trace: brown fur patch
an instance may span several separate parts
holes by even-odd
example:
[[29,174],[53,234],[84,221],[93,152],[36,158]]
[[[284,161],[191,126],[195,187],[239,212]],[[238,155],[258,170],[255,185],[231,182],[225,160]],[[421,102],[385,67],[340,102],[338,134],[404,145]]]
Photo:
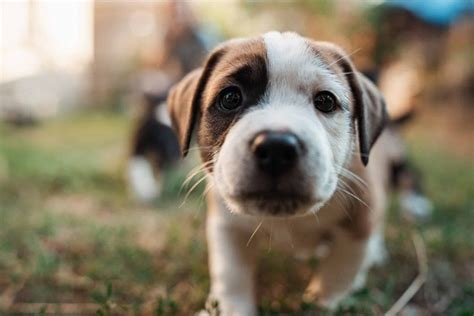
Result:
[[[214,153],[222,144],[225,137],[233,122],[249,107],[256,104],[265,91],[268,80],[266,61],[266,50],[262,38],[251,39],[227,42],[215,49],[208,57],[203,67],[194,71],[189,74],[171,90],[167,102],[174,129],[177,132],[182,154],[186,155],[189,148],[194,127],[198,125],[198,145],[202,147],[200,151],[204,162],[210,161]],[[230,114],[218,110],[216,104],[217,98],[222,89],[229,86],[236,86],[241,89],[243,96],[243,105],[240,111]],[[212,164],[209,168],[212,172]]]
[[[229,130],[245,111],[257,104],[265,92],[268,82],[266,54],[266,50],[262,39],[256,39],[237,44],[236,48],[227,50],[216,64],[212,75],[209,79],[202,97],[200,110],[201,114],[199,125],[198,138],[198,144],[202,147],[201,156],[204,162],[212,160],[213,154],[222,144]],[[229,113],[225,113],[219,110],[216,104],[218,99],[219,93],[228,86],[236,86],[240,88],[243,98],[243,103],[241,107],[237,112]],[[210,164],[210,170],[212,170],[212,164]]]

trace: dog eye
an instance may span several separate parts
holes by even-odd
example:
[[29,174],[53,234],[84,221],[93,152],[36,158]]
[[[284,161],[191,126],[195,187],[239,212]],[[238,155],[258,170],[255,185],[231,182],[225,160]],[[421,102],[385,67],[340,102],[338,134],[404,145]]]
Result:
[[242,101],[242,96],[240,91],[238,87],[232,86],[233,87],[228,87],[221,91],[218,101],[218,106],[221,110],[226,111],[232,111],[236,109],[241,105]]
[[327,113],[332,112],[337,109],[336,108],[337,106],[337,102],[336,98],[331,92],[327,91],[322,91],[315,96],[314,100],[314,104],[317,109],[322,112]]

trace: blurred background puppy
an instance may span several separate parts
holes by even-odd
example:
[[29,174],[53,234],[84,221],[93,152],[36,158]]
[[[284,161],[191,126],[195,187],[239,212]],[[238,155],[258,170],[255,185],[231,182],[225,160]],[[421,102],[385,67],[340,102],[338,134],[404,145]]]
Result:
[[170,129],[170,120],[165,103],[170,87],[187,73],[199,66],[210,48],[217,40],[216,35],[206,33],[206,30],[199,28],[187,5],[178,1],[171,1],[168,8],[168,13],[174,23],[166,31],[164,38],[163,48],[154,67],[161,70],[150,69],[138,75],[136,89],[142,97],[141,107],[135,125],[131,141],[131,155],[129,159],[127,177],[132,191],[137,199],[144,203],[149,203],[160,197],[162,183],[166,170],[177,164],[179,159],[179,146],[176,137]]

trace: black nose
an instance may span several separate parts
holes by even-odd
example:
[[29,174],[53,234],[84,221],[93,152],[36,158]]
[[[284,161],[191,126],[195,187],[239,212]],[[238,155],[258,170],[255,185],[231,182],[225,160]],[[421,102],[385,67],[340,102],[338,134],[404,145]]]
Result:
[[295,165],[302,150],[302,146],[300,141],[294,134],[287,132],[263,132],[258,134],[257,134],[251,143],[251,149],[254,154],[257,164],[261,170],[273,176],[277,176],[282,174],[291,169]]

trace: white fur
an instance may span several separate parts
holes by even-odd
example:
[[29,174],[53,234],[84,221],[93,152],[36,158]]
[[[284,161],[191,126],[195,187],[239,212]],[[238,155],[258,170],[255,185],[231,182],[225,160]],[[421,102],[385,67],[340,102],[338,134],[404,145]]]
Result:
[[[342,83],[340,78],[328,69],[326,65],[316,56],[305,39],[294,33],[285,33],[271,32],[264,35],[264,38],[269,66],[270,89],[266,95],[265,103],[273,107],[283,105],[303,107],[310,111],[307,115],[316,114],[316,120],[323,124],[315,132],[319,135],[322,128],[331,140],[331,150],[333,157],[336,161],[336,165],[341,165],[346,162],[338,159],[346,156],[347,149],[351,149],[350,124],[350,117],[348,112],[329,115],[318,112],[314,107],[313,102],[314,93],[327,90],[334,93],[344,107],[349,108],[349,89]],[[315,143],[319,140],[313,138],[311,142]]]
[[[272,32],[264,35],[268,64],[269,84],[266,92],[260,103],[251,107],[230,129],[219,152],[214,157],[214,172],[209,178],[211,189],[208,195],[209,214],[206,227],[208,244],[211,281],[211,299],[218,299],[222,315],[240,315],[251,316],[257,314],[255,299],[255,249],[263,239],[268,246],[300,253],[314,254],[318,246],[326,240],[320,234],[327,229],[332,236],[318,275],[311,280],[305,294],[310,299],[318,298],[320,303],[332,307],[351,290],[351,285],[362,286],[369,266],[375,261],[376,253],[381,251],[381,243],[374,239],[355,238],[351,231],[340,228],[340,222],[348,214],[335,201],[334,194],[341,170],[353,157],[355,135],[351,125],[349,112],[342,110],[329,114],[320,113],[313,105],[313,96],[319,91],[330,90],[348,109],[350,90],[312,51],[308,43],[296,34]],[[262,217],[256,205],[233,198],[239,191],[253,185],[252,177],[256,167],[248,144],[260,131],[275,131],[286,130],[297,136],[305,144],[306,152],[300,159],[298,167],[302,170],[300,181],[310,188],[314,199],[311,205],[305,205],[295,212],[302,216],[279,218]],[[383,190],[383,184],[374,172],[376,181],[370,184]]]
[[431,201],[424,196],[418,193],[414,192],[402,192],[400,195],[400,204],[401,208],[405,215],[411,218],[418,220],[425,220],[430,218],[433,210],[433,205]]
[[345,87],[340,78],[328,69],[328,68],[315,54],[306,40],[295,33],[288,33],[270,32],[263,35],[268,59],[270,80],[273,97],[287,97],[288,89],[275,89],[285,87],[294,89],[303,88],[307,97],[312,95],[315,90],[328,90],[334,92],[341,100],[343,104],[348,105],[350,92]]
[[135,156],[129,160],[128,166],[127,175],[132,191],[137,199],[144,203],[148,203],[157,198],[158,198],[161,192],[161,183],[157,182],[154,176],[152,167],[146,158],[139,156]]
[[312,199],[317,202],[296,212],[301,214],[310,211],[317,211],[334,193],[338,180],[338,175],[352,148],[353,139],[351,134],[350,113],[340,109],[330,114],[321,113],[314,107],[313,98],[317,92],[328,90],[334,93],[347,106],[349,92],[336,75],[330,72],[312,51],[305,40],[293,33],[271,33],[264,35],[268,63],[269,87],[260,103],[252,107],[231,129],[216,159],[215,178],[220,184],[217,188],[233,211],[257,215],[260,211],[252,205],[233,199],[236,194],[248,185],[247,180],[253,171],[249,157],[253,157],[246,144],[259,132],[272,130],[276,131],[285,130],[292,132],[303,142],[308,152],[300,163],[306,179],[302,179],[312,189]]
[[165,125],[170,126],[171,126],[171,119],[168,112],[166,104],[163,103],[158,105],[155,111],[155,119],[159,122]]

